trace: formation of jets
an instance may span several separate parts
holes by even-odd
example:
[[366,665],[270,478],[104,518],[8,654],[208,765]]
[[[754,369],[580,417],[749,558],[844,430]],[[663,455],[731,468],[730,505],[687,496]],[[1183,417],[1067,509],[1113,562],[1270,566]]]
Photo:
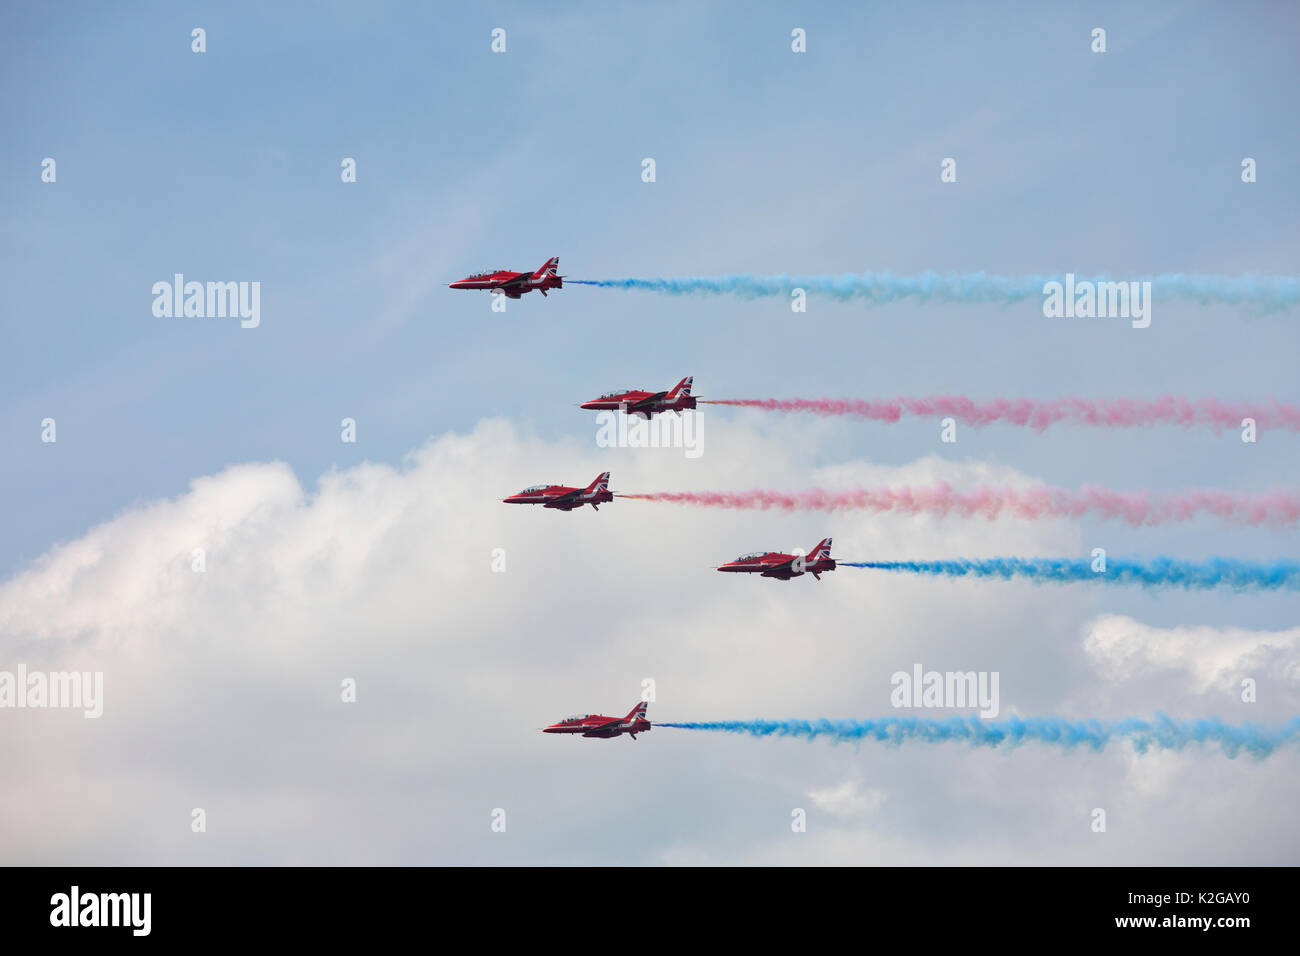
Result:
[[635,741],[637,733],[650,731],[651,724],[646,717],[648,703],[642,700],[623,718],[600,715],[580,715],[566,718],[542,729],[543,733],[562,734],[579,734],[584,737],[599,738],[613,738],[626,733]]
[[[757,574],[762,577],[787,580],[810,573],[818,581],[822,573],[834,571],[837,563],[831,556],[832,538],[824,538],[809,553],[755,552],[717,566],[719,572]],[[626,389],[609,392],[580,405],[584,410],[617,411],[649,420],[655,415],[696,409],[698,400],[692,395],[693,377],[687,376],[666,392]],[[545,297],[549,289],[563,288],[563,277],[557,274],[559,258],[554,256],[533,273],[498,270],[480,272],[449,284],[452,289],[484,290],[516,299],[535,289]],[[599,504],[611,502],[614,496],[609,490],[610,472],[603,472],[585,488],[554,484],[536,484],[502,500],[509,504],[532,504],[567,512],[589,505],[596,511]],[[541,729],[548,734],[578,734],[588,738],[612,738],[627,734],[635,741],[637,733],[648,732],[652,726],[646,715],[648,705],[644,700],[623,718],[592,714],[569,717]]]
[[556,274],[559,258],[553,257],[534,272],[515,272],[500,269],[480,272],[450,283],[449,289],[486,290],[496,294],[502,294],[512,299],[518,299],[527,292],[538,290],[545,298],[548,289],[563,288],[563,277]]

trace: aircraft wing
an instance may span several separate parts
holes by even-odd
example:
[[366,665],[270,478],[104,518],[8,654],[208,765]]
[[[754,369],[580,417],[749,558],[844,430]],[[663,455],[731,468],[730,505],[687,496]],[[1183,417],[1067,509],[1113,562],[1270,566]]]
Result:
[[576,501],[585,489],[573,489],[565,493],[551,498],[545,505],[547,507],[558,507]]
[[794,566],[795,559],[793,556],[790,560],[765,568],[762,572],[763,575],[768,575],[777,576],[784,573],[792,573],[795,571]]
[[635,403],[628,405],[628,411],[634,411],[649,407],[661,401],[667,396],[668,392],[659,392],[642,399]]
[[508,289],[517,287],[523,284],[528,277],[525,273],[519,273],[508,279],[502,280],[496,284],[496,288],[503,289]]

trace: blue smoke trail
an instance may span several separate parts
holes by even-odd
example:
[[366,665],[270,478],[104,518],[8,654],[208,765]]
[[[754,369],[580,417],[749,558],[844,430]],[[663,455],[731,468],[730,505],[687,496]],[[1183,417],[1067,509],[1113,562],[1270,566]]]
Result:
[[940,718],[892,717],[864,720],[769,720],[657,723],[653,726],[742,734],[758,737],[828,738],[834,743],[871,741],[896,746],[908,741],[931,743],[960,742],[976,747],[1014,747],[1027,742],[1038,742],[1071,751],[1081,746],[1097,752],[1113,741],[1128,740],[1139,754],[1154,750],[1181,750],[1190,745],[1216,744],[1229,759],[1244,751],[1260,759],[1300,737],[1300,715],[1274,726],[1249,723],[1232,725],[1215,718],[1179,720],[1158,713],[1152,720],[1130,717],[1108,720],[1073,721],[1057,717],[1012,717],[999,720],[982,720],[976,716]]
[[[732,294],[744,297],[789,296],[795,288],[841,300],[864,300],[871,304],[885,304],[911,298],[922,302],[1007,304],[1042,298],[1046,282],[1063,282],[1064,275],[1005,276],[980,272],[964,274],[923,273],[906,277],[868,271],[860,274],[822,275],[769,275],[736,274],[719,276],[632,278],[597,280],[566,279],[566,283],[680,295],[703,294]],[[1121,281],[1150,281],[1152,295],[1164,299],[1179,299],[1202,303],[1252,306],[1266,313],[1300,306],[1300,276],[1247,276],[1236,277],[1174,273],[1135,277]],[[1106,276],[1076,277],[1075,283],[1112,281]]]
[[1113,584],[1135,584],[1145,588],[1173,587],[1192,590],[1226,587],[1238,591],[1300,589],[1300,562],[1282,560],[1261,564],[1226,558],[1215,558],[1202,562],[1190,562],[1161,557],[1149,559],[1107,559],[1105,572],[1093,571],[1089,559],[1008,558],[999,557],[979,560],[894,561],[859,562],[837,561],[837,566],[896,571],[933,576],[1013,579],[1022,578],[1036,582],[1101,582]]

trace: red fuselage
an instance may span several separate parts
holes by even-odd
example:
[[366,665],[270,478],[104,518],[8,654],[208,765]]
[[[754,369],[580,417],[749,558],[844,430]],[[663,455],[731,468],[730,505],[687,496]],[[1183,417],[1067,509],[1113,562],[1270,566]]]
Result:
[[588,504],[598,511],[598,504],[612,502],[613,494],[608,490],[609,472],[599,476],[586,488],[557,485],[536,485],[503,499],[503,503],[520,504],[539,504],[546,508],[570,511]]
[[626,733],[635,739],[636,734],[650,731],[651,725],[646,716],[648,704],[642,700],[625,718],[617,718],[603,715],[581,715],[570,717],[543,728],[543,732],[555,734],[579,734],[584,737],[605,738],[616,737]]
[[557,734],[580,734],[585,737],[608,738],[616,737],[625,733],[632,734],[646,732],[651,729],[651,723],[642,717],[630,720],[600,715],[586,715],[566,719],[544,728],[543,732]]
[[512,299],[518,299],[525,293],[536,290],[546,295],[547,290],[563,287],[563,277],[556,274],[558,263],[558,256],[551,259],[535,272],[515,272],[507,270],[487,271],[475,274],[449,284],[450,289],[483,290],[503,294]]
[[691,395],[693,377],[686,377],[670,390],[663,392],[652,392],[641,390],[625,390],[606,393],[598,398],[581,404],[582,409],[604,411],[623,411],[628,414],[639,415],[648,419],[655,414],[672,411],[679,412],[697,408],[696,398]]
[[837,564],[830,555],[830,539],[824,539],[808,556],[778,552],[762,552],[746,555],[717,567],[718,571],[736,573],[756,573],[766,577],[786,580],[808,573],[819,579],[821,573],[834,570]]

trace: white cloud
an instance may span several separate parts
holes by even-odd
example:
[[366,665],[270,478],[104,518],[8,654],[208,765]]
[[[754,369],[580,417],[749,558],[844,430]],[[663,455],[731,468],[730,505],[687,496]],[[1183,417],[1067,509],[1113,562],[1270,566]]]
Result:
[[866,815],[880,808],[888,797],[886,791],[880,788],[862,787],[857,780],[849,779],[837,785],[809,791],[807,795],[819,809],[835,816],[850,817]]
[[1300,678],[1300,628],[1269,632],[1228,627],[1153,627],[1121,615],[1101,615],[1085,626],[1083,646],[1092,661],[1112,681],[1124,681],[1153,671],[1177,670],[1186,672],[1190,686],[1196,693],[1204,693],[1213,688],[1237,691],[1242,678],[1275,675],[1290,682]]
[[[719,736],[660,727],[636,741],[552,738],[536,728],[574,710],[625,714],[648,676],[657,682],[652,720],[875,715],[889,710],[889,674],[918,660],[940,669],[1000,670],[1005,707],[1038,714],[1071,696],[1086,709],[1090,692],[1071,671],[1070,644],[1097,593],[1013,583],[921,581],[846,568],[817,581],[782,582],[718,575],[711,567],[747,549],[805,547],[832,533],[840,555],[1058,553],[1078,550],[1079,530],[1068,522],[924,520],[891,515],[725,512],[627,500],[568,514],[500,504],[500,498],[538,480],[582,482],[609,468],[617,490],[802,487],[831,477],[808,474],[807,462],[830,432],[796,423],[722,422],[712,427],[704,457],[690,462],[672,450],[601,450],[588,441],[542,442],[497,419],[430,442],[398,467],[372,463],[326,474],[310,492],[283,463],[241,465],[197,480],[177,498],[142,503],[49,553],[0,587],[0,640],[8,660],[42,668],[104,671],[104,716],[95,722],[59,712],[0,713],[8,786],[0,790],[0,845],[7,863],[580,862],[773,859],[812,862],[844,859],[819,839],[770,846],[806,797],[847,826],[864,813],[890,829],[890,853],[908,861],[966,859],[975,834],[999,833],[1006,859],[1056,860],[1050,837],[1100,787],[1123,785],[1122,756],[1068,757],[1030,746],[1008,755],[954,747],[861,748]],[[894,469],[860,461],[835,468],[836,482],[984,481],[988,466],[928,459]],[[208,833],[190,833],[191,808],[207,810]],[[339,702],[342,679],[357,680],[358,703]],[[1166,822],[1153,806],[1143,811],[1156,840]],[[491,811],[507,810],[507,833],[491,832]],[[507,572],[491,572],[492,549],[506,549]],[[853,781],[889,780],[890,799]],[[1225,786],[1247,786],[1259,778],[1235,769]],[[192,549],[206,550],[206,572],[191,571]],[[1220,757],[1184,755],[1214,769]],[[1296,845],[1293,826],[1277,845]]]

